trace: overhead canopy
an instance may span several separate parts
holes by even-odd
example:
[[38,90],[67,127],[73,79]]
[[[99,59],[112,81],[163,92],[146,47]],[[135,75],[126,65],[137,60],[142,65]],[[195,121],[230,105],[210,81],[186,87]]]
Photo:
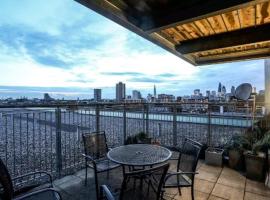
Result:
[[171,0],[75,0],[82,4],[147,39],[189,62],[194,65],[201,65],[249,59],[265,58],[270,56],[270,1],[268,0]]

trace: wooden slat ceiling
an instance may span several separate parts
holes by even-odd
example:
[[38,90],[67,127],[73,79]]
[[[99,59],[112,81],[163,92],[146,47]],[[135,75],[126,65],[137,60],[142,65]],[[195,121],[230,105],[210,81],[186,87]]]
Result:
[[200,65],[234,61],[248,59],[256,59],[270,56],[270,1],[256,0],[258,1],[232,0],[191,0],[187,1],[171,0],[93,0],[76,0],[84,5],[107,17],[166,49],[180,57],[195,65]]

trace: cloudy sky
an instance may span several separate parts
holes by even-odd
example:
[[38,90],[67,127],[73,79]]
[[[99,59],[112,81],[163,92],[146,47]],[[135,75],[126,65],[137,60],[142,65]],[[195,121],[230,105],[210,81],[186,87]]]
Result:
[[177,95],[190,94],[194,89],[200,88],[204,94],[206,89],[216,90],[220,80],[229,90],[232,84],[236,86],[244,82],[249,82],[259,89],[264,89],[263,66],[263,60],[197,67],[192,66],[186,62],[109,20],[84,7],[73,0],[0,0],[0,98],[28,95],[32,97],[41,97],[44,91],[49,92],[55,97],[63,97],[68,98],[85,97],[92,98],[92,88],[103,88],[103,97],[114,98],[114,86],[119,81],[125,82],[129,92],[134,89],[140,89],[144,95],[152,92],[154,83],[156,84],[158,93],[169,93]]

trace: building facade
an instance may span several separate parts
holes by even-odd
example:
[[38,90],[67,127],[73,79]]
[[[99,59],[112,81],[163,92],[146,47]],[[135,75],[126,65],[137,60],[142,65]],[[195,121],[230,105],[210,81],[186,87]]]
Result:
[[117,102],[121,102],[125,100],[126,95],[126,91],[125,84],[121,82],[120,82],[116,84],[116,100]]
[[94,101],[97,102],[101,101],[102,97],[102,90],[100,89],[94,89]]

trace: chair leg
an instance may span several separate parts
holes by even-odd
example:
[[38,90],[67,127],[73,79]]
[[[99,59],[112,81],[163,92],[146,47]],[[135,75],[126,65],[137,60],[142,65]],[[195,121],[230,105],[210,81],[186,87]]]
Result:
[[99,192],[98,179],[98,175],[95,170],[95,181],[96,195],[96,199],[99,200]]
[[86,168],[85,171],[86,169],[85,174],[85,186],[87,186],[87,179],[88,175],[87,177],[88,173],[88,168],[86,164]]
[[180,186],[179,188],[178,186],[178,192],[180,197],[182,195],[181,190]]
[[194,200],[194,188],[193,183],[191,187],[191,192],[192,200]]

